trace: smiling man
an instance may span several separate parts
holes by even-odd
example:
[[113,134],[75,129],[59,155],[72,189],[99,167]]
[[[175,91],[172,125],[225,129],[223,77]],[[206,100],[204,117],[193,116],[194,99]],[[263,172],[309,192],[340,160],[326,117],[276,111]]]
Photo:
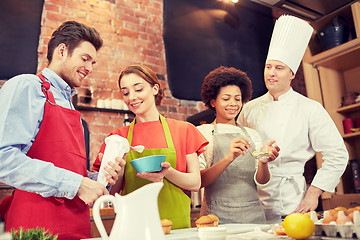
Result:
[[[71,102],[71,96],[77,92],[74,87],[81,87],[82,80],[91,72],[96,61],[97,52],[101,47],[103,42],[99,34],[95,29],[74,21],[69,21],[64,23],[53,33],[48,45],[48,68],[43,69],[39,75],[25,74],[14,77],[6,82],[0,92],[0,181],[16,188],[11,200],[7,202],[5,218],[6,230],[17,229],[21,226],[25,229],[40,227],[59,235],[58,239],[79,239],[91,237],[91,232],[89,206],[100,196],[108,193],[107,189],[101,184],[88,178],[83,130],[80,119],[80,113],[75,110]],[[110,176],[107,180],[112,184],[116,182],[120,169],[120,165],[112,164],[106,169]]]
[[[238,119],[239,124],[256,129],[260,134],[264,141],[275,140],[281,150],[277,159],[269,163],[269,168],[272,173],[272,178],[267,186],[258,191],[268,222],[280,222],[283,217],[293,212],[304,213],[316,209],[318,205],[318,198],[324,191],[333,192],[338,183],[348,161],[348,154],[342,138],[330,116],[318,102],[311,100],[296,92],[291,87],[291,82],[294,78],[313,31],[312,27],[306,22],[296,17],[283,15],[276,21],[264,69],[264,79],[268,92],[262,96],[247,103],[243,108]],[[321,152],[324,162],[317,172],[309,188],[307,188],[303,174],[305,163],[313,157],[316,152]]]

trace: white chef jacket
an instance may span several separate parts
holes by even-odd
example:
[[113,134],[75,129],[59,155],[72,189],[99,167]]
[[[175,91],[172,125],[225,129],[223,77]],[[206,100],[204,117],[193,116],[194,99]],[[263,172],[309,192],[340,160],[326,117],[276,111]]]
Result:
[[269,163],[269,168],[272,173],[272,178],[267,186],[258,191],[268,220],[289,214],[297,208],[304,196],[306,188],[305,179],[303,175],[305,163],[315,155],[315,152],[320,152],[323,156],[324,162],[321,167],[317,172],[311,184],[325,191],[333,192],[338,183],[340,178],[346,167],[349,157],[343,140],[334,123],[329,115],[326,111],[319,103],[303,96],[292,89],[280,96],[278,101],[274,101],[272,96],[268,93],[245,104],[238,118],[238,122],[244,126],[256,129],[261,136],[264,142],[271,140],[275,140],[280,149],[279,156],[273,161]]

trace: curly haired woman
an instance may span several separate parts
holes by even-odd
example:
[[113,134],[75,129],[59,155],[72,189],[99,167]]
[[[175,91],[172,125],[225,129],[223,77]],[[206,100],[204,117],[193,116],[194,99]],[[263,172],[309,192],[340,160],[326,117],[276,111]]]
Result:
[[[216,117],[214,122],[210,124],[204,124],[198,127],[198,128],[209,141],[209,145],[205,147],[205,152],[200,155],[200,163],[202,187],[205,187],[203,203],[202,204],[201,215],[214,214],[220,218],[219,223],[265,223],[265,215],[257,193],[257,186],[260,188],[270,180],[271,176],[267,163],[273,160],[277,157],[279,149],[272,141],[263,146],[260,135],[255,130],[244,127],[236,123],[235,119],[241,110],[242,104],[250,100],[252,95],[252,84],[246,73],[232,67],[228,68],[222,66],[212,71],[205,77],[201,91],[202,100],[207,107],[216,111]],[[254,151],[260,151],[267,154],[257,161],[253,155]]]

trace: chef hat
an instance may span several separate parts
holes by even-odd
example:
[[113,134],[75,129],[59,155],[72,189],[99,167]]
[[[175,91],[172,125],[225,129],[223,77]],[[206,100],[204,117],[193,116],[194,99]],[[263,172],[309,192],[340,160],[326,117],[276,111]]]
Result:
[[266,61],[271,60],[277,60],[285,63],[295,74],[303,57],[311,36],[314,29],[305,21],[293,16],[287,15],[281,15],[277,20],[274,27],[270,44]]

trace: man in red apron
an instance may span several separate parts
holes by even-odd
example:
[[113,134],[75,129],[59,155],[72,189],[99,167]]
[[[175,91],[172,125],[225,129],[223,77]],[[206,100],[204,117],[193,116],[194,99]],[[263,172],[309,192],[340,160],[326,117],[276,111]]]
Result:
[[[79,87],[83,78],[92,71],[97,52],[102,45],[102,40],[99,34],[95,29],[73,21],[69,21],[62,24],[53,34],[48,46],[48,54],[49,66],[42,71],[38,76],[26,74],[17,76],[7,82],[1,90],[1,94],[6,95],[10,98],[5,101],[6,108],[0,122],[4,122],[5,126],[15,133],[14,137],[2,127],[0,135],[13,139],[11,145],[1,138],[0,144],[1,168],[8,168],[8,175],[4,177],[0,176],[0,181],[16,188],[9,208],[5,216],[6,231],[22,227],[26,229],[40,227],[48,230],[53,234],[58,234],[58,239],[78,239],[91,237],[89,206],[100,196],[108,193],[107,189],[101,184],[88,178],[83,130],[81,124],[80,113],[74,110],[70,97],[77,91],[73,87]],[[110,184],[115,184],[121,166],[110,163],[111,168],[106,169],[109,173],[108,180]],[[27,131],[33,133],[33,137],[22,141],[31,143],[21,145],[17,135],[26,136]],[[23,113],[25,120],[20,119]]]

